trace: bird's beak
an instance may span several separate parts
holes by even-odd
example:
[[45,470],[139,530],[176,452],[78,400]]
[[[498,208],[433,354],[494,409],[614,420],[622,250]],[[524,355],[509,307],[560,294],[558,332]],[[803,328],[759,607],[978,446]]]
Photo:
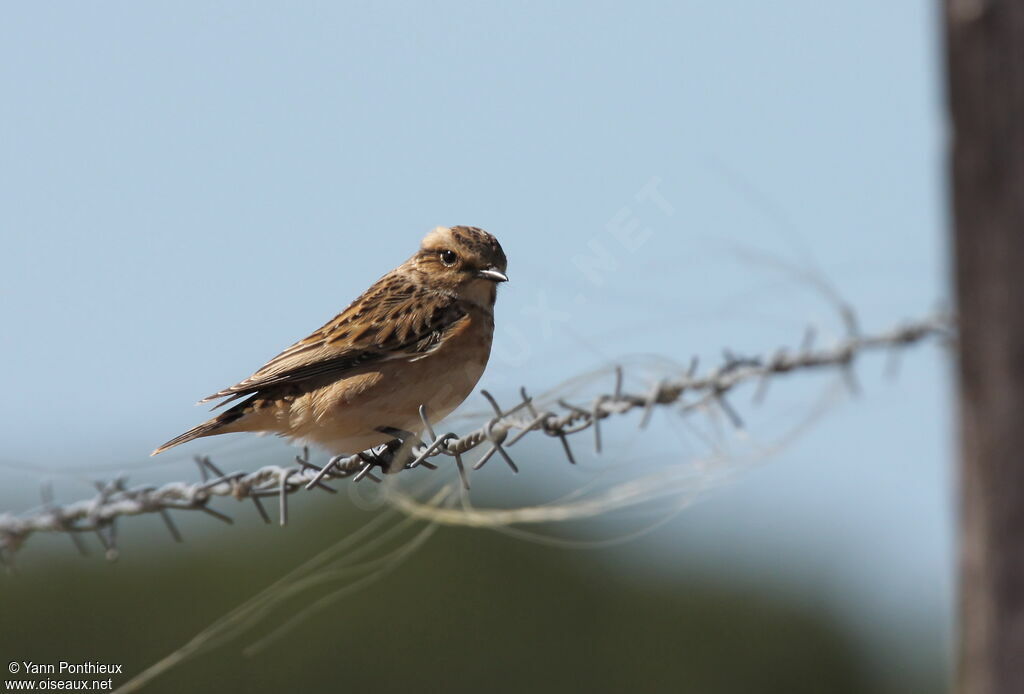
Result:
[[476,277],[480,279],[486,279],[497,283],[500,282],[506,282],[509,280],[508,275],[492,267],[477,272]]

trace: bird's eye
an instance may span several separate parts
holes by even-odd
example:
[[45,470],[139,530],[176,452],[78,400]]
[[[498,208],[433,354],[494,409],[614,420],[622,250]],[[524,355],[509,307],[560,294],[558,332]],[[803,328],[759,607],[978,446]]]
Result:
[[444,250],[440,252],[440,258],[443,264],[448,267],[454,266],[458,259],[458,257],[456,253],[450,250]]

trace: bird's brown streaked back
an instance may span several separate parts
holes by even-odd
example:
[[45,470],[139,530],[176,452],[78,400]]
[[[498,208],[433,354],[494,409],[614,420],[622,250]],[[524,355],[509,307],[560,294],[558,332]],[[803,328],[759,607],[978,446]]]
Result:
[[[332,384],[350,380],[364,402],[367,373],[399,373],[404,378],[444,378],[444,373],[432,373],[432,364],[446,363],[462,349],[477,350],[465,336],[454,341],[454,336],[480,333],[480,345],[485,351],[479,371],[485,363],[493,327],[492,313],[497,283],[504,280],[507,263],[502,247],[492,235],[476,227],[437,227],[425,237],[418,252],[374,284],[341,313],[312,334],[283,351],[248,378],[200,401],[222,400],[218,407],[247,396],[246,400],[161,446],[153,455],[195,438],[234,431],[270,431],[292,438],[301,438],[304,430],[324,430],[323,417],[345,416],[344,407],[353,391],[338,387],[338,406],[323,403]],[[432,361],[426,358],[444,349],[451,341],[453,354]],[[387,406],[383,419],[407,419],[405,411],[393,412]],[[410,364],[423,361],[424,368],[418,371],[384,364]],[[398,422],[382,421],[372,430],[380,427],[401,428]],[[348,436],[338,440],[364,441],[374,437],[369,433],[363,437]],[[318,420],[314,426],[308,422],[310,409],[315,409]],[[351,421],[339,422],[338,430],[349,431]],[[481,356],[471,355],[474,373]]]
[[392,273],[382,278],[348,308],[308,337],[290,347],[272,359],[251,376],[232,386],[202,399],[201,404],[225,397],[218,407],[240,397],[282,384],[299,383],[308,379],[336,373],[341,374],[355,367],[379,360],[413,357],[421,354],[437,343],[440,334],[465,314],[454,297],[430,291],[414,284],[404,277]]

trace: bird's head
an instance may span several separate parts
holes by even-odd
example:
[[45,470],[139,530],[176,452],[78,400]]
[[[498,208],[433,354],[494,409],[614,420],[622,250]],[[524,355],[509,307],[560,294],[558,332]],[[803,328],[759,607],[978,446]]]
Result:
[[489,233],[476,227],[456,226],[452,227],[437,227],[424,237],[419,251],[411,260],[415,270],[434,286],[457,293],[467,299],[485,301],[488,296],[493,303],[496,284],[509,280],[506,273],[507,263],[506,257],[497,239]]

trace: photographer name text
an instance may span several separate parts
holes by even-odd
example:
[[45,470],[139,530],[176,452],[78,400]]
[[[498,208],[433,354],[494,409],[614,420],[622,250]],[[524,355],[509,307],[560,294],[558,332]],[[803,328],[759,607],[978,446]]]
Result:
[[96,674],[122,674],[122,664],[106,663],[94,661],[75,663],[60,661],[56,663],[37,663],[30,661],[22,661],[19,669],[16,662],[12,662],[9,669],[12,674],[19,671],[23,674],[33,675],[38,674],[61,674],[65,675]]

